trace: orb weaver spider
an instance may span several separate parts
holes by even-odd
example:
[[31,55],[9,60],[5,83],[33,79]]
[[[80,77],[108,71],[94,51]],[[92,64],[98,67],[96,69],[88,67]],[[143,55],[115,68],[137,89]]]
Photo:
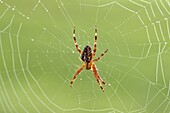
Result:
[[101,84],[102,82],[105,85],[107,85],[102,79],[99,75],[95,65],[94,62],[95,62],[101,59],[108,50],[108,49],[104,51],[105,52],[101,54],[98,58],[94,59],[93,59],[96,53],[97,41],[97,29],[95,25],[95,33],[94,42],[94,46],[93,53],[91,47],[88,45],[84,48],[83,53],[78,46],[77,42],[76,41],[75,28],[74,26],[73,33],[73,37],[75,46],[77,50],[81,56],[80,60],[85,63],[76,71],[76,72],[73,77],[72,81],[70,83],[70,87],[72,87],[72,85],[74,82],[78,74],[85,68],[87,69],[85,70],[90,70],[90,68],[93,72],[98,84],[103,92],[104,90],[104,89]]

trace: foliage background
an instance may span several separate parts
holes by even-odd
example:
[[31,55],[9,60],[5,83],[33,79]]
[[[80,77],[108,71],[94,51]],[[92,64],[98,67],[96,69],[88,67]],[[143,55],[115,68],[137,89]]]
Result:
[[[170,4],[170,0],[80,0],[49,0],[19,0],[15,1],[7,0],[0,0],[0,112],[3,113],[60,113],[84,113],[88,112],[107,113],[158,113],[166,113],[170,112],[170,78],[169,74],[170,54]],[[93,46],[94,36],[94,26],[96,25],[98,30],[97,57],[108,48],[109,50],[101,60],[95,63],[98,69],[100,76],[111,86],[104,86],[105,92],[101,91],[96,81],[92,72],[84,70],[77,78],[71,89],[69,85],[71,79],[76,71],[83,63],[78,60],[79,55],[75,48],[72,36],[72,30],[75,25],[77,41],[82,50],[87,44]]]

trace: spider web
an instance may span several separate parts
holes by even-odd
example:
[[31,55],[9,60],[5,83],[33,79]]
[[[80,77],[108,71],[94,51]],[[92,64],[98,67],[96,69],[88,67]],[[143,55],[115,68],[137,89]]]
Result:
[[[170,54],[170,0],[162,0],[106,0],[90,1],[76,0],[72,2],[61,0],[53,0],[48,2],[44,0],[21,1],[8,1],[0,0],[0,112],[3,113],[63,113],[67,112],[72,113],[84,113],[88,112],[113,113],[170,113],[170,78],[169,74]],[[79,55],[75,48],[72,33],[73,26],[76,26],[76,35],[78,44],[81,49],[88,44],[93,46],[94,34],[94,26],[97,25],[98,32],[97,51],[97,57],[108,48],[109,50],[102,59],[95,63],[100,75],[109,86],[104,86],[105,90],[103,94],[97,83],[92,72],[84,70],[77,78],[71,89],[69,84],[75,72],[83,64],[78,59]]]

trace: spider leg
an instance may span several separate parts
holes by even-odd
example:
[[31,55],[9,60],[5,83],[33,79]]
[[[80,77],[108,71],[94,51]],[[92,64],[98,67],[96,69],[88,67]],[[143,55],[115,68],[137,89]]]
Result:
[[99,75],[95,65],[93,63],[92,66],[92,70],[97,81],[102,91],[104,92],[104,88],[102,86],[100,82],[101,82],[105,85],[107,85],[101,78]]
[[[102,83],[102,84],[107,85],[99,75],[97,71],[97,77]],[[98,71],[97,70],[96,67],[93,63],[95,69],[92,70],[94,70]],[[95,71],[93,71],[93,72],[94,72]]]
[[93,58],[95,56],[96,52],[97,48],[96,50],[97,44],[97,29],[95,25],[95,31],[94,44],[94,48],[92,56]]
[[78,46],[76,39],[75,32],[75,28],[74,26],[73,33],[73,37],[74,41],[77,51],[81,54],[82,53],[79,47]]
[[83,64],[83,66],[77,70],[73,77],[72,81],[70,83],[70,87],[72,87],[72,85],[74,82],[78,74],[85,68],[85,64]]
[[107,86],[107,85],[102,79],[99,75],[98,77],[102,83],[103,84]]
[[105,54],[108,50],[109,49],[105,50],[105,52],[101,54],[98,58],[97,58],[92,61],[95,62],[101,59]]

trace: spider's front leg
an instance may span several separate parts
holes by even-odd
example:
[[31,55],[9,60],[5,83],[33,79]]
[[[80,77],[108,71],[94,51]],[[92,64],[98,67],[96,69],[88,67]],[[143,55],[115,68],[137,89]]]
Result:
[[93,63],[92,66],[92,70],[97,81],[102,91],[104,92],[104,88],[102,86],[100,82],[101,82],[105,85],[107,85],[101,78],[99,75],[95,65]]
[[85,68],[85,64],[83,64],[83,66],[77,70],[73,77],[72,81],[70,83],[70,87],[72,87],[72,85],[74,82],[78,74]]

